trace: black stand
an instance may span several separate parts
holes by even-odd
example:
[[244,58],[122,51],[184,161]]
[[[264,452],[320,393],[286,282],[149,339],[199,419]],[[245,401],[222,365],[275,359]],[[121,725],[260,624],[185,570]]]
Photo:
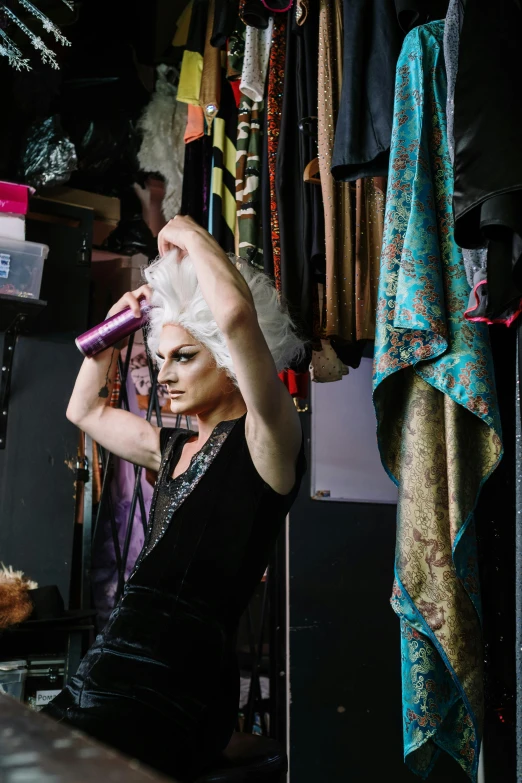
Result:
[[0,331],[5,331],[0,380],[0,449],[5,449],[6,443],[11,377],[16,343],[18,335],[29,330],[30,324],[46,305],[45,301],[0,294]]

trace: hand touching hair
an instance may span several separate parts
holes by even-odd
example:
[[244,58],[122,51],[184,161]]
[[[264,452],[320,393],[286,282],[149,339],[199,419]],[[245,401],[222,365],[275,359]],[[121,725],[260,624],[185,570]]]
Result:
[[[155,356],[158,348],[162,327],[167,324],[177,324],[183,327],[210,351],[219,367],[225,370],[231,379],[237,383],[232,361],[223,333],[219,330],[211,311],[202,295],[193,264],[187,255],[180,262],[178,253],[175,249],[142,270],[144,277],[153,290],[147,333],[148,342],[151,353]],[[292,361],[301,358],[304,345],[297,335],[291,318],[285,306],[280,303],[277,291],[266,275],[253,269],[242,259],[229,255],[230,262],[234,263],[249,286],[260,327],[278,371],[287,368]]]

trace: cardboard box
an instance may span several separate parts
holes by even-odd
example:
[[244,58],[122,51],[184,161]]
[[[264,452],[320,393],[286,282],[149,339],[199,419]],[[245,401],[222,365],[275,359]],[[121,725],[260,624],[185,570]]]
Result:
[[93,247],[101,247],[105,241],[118,225],[112,221],[101,220],[95,219],[93,225]]
[[45,199],[89,208],[93,210],[95,219],[103,221],[111,224],[115,227],[118,223],[121,215],[120,204],[120,200],[117,198],[72,188],[65,186],[60,186],[46,191],[45,195],[39,196]]
[[[119,256],[101,251],[93,251],[93,261],[91,267],[94,290],[92,317],[93,324],[103,321],[109,308],[127,291],[134,290],[143,284],[141,273],[141,267],[147,264],[147,258],[141,254],[130,257]],[[136,342],[142,342],[142,336],[139,332],[136,337]]]

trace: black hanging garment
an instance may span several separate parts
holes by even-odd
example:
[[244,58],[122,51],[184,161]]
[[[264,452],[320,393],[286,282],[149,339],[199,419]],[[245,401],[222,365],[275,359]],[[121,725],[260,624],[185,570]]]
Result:
[[388,175],[389,152],[393,119],[396,67],[404,35],[417,26],[445,17],[449,0],[342,0],[343,12],[344,42],[342,95],[335,135],[335,142],[332,163],[332,174],[338,181],[353,181],[362,178]]
[[239,621],[264,573],[271,553],[297,492],[306,466],[303,445],[296,464],[296,481],[290,493],[284,496],[271,489],[259,475],[251,459],[245,435],[245,416],[237,420],[221,422],[182,475],[171,478],[185,443],[195,433],[163,428],[160,435],[162,461],[152,501],[150,521],[145,544],[120,600],[69,684],[43,709],[46,714],[83,731],[178,780],[193,779],[228,743],[236,723],[239,695],[239,677],[235,653],[235,637]]
[[283,105],[276,165],[276,192],[280,231],[282,292],[302,336],[308,340],[313,338],[312,287],[315,266],[324,268],[325,260],[324,214],[321,187],[305,182],[303,176],[307,164],[317,156],[317,139],[310,130],[311,125],[317,124],[319,19],[319,0],[310,0],[305,24],[301,27],[295,22],[295,11],[291,10],[292,22],[287,26],[286,59]]
[[210,203],[211,198],[210,189],[212,157],[212,137],[208,135],[204,136],[186,144],[182,193],[182,200],[180,214],[188,215],[204,228],[208,228]]
[[393,115],[396,64],[404,35],[399,26],[393,0],[343,0],[344,43],[342,92],[336,129],[332,166],[332,173],[336,180],[354,181],[360,178],[387,175]]
[[454,193],[455,239],[461,247],[473,249],[488,245],[487,266],[488,308],[486,315],[493,320],[511,307],[517,310],[522,294],[522,147],[519,130],[522,126],[522,62],[520,58],[520,43],[522,39],[522,10],[518,0],[467,0],[460,37],[459,64],[455,87],[454,138],[455,142]]
[[212,46],[218,48],[224,48],[228,39],[232,34],[236,26],[239,10],[239,0],[215,0],[212,35],[210,41]]
[[425,24],[431,21],[437,20],[445,18],[448,8],[449,0],[395,0],[398,21],[402,31],[406,34],[417,26]]

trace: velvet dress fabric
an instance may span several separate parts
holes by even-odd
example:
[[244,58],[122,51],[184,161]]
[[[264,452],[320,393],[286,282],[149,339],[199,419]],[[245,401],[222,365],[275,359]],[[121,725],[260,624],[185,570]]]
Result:
[[54,718],[79,729],[162,772],[183,781],[193,779],[228,743],[236,724],[239,695],[239,677],[235,653],[235,638],[239,620],[267,566],[269,557],[296,495],[306,466],[303,445],[297,461],[295,485],[289,495],[279,495],[264,482],[253,465],[245,435],[245,416],[235,421],[221,422],[181,476],[171,478],[184,444],[194,433],[184,430],[161,429],[162,460],[152,502],[147,539],[122,596],[102,633],[98,636],[71,681],[42,711]]

